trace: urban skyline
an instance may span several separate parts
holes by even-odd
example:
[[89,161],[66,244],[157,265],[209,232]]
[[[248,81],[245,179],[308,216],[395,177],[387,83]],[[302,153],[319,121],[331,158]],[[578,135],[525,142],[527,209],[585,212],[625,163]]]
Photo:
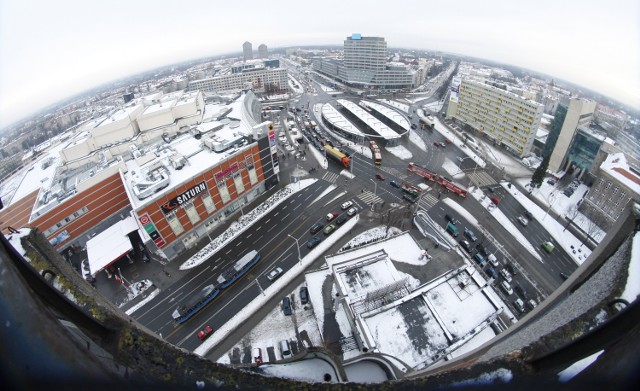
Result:
[[[242,15],[242,30],[234,18],[223,18],[216,23],[198,23],[198,18],[210,16],[209,5],[193,2],[192,6],[201,9],[195,17],[176,22],[165,10],[164,2],[140,2],[129,5],[127,15],[120,14],[118,6],[96,6],[70,0],[47,4],[29,2],[2,2],[0,44],[0,127],[4,127],[49,105],[107,82],[173,63],[241,51],[242,41],[265,42],[272,48],[300,45],[339,45],[345,36],[355,32],[385,37],[390,47],[437,51],[475,57],[521,67],[574,83],[635,107],[639,106],[640,64],[639,5],[632,1],[594,2],[539,2],[527,12],[505,9],[501,1],[479,4],[462,2],[453,10],[440,5],[408,1],[391,8],[373,8],[362,2],[339,4],[326,3],[316,9],[307,10],[291,3],[283,5],[277,17],[287,20],[305,19],[304,28],[298,23],[277,23],[264,30],[265,13],[246,13],[242,10],[260,9],[257,2],[244,3],[241,10],[230,4],[215,7],[217,15]],[[63,15],[72,15],[74,23],[62,27],[58,22]],[[337,7],[344,11],[337,15],[333,13]],[[330,30],[326,29],[328,19],[332,21]],[[41,11],[32,14],[30,8]]]

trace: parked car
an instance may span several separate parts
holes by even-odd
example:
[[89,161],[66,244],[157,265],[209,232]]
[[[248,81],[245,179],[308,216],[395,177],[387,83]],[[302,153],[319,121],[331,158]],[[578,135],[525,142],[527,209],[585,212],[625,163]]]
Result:
[[517,270],[513,263],[509,262],[508,261],[505,265],[505,267],[509,272],[510,274],[514,276],[517,274]]
[[487,262],[482,255],[483,254],[477,253],[473,256],[473,259],[481,266],[479,267],[484,267],[487,263]]
[[340,213],[336,211],[332,212],[331,212],[326,215],[326,219],[327,221],[331,221],[339,215]]
[[490,254],[487,256],[487,260],[495,267],[498,267],[500,264],[497,259],[497,258],[494,254]]
[[310,228],[309,232],[312,234],[314,234],[318,232],[324,228],[324,224],[319,223],[316,223]]
[[357,209],[354,207],[351,208],[347,211],[347,215],[350,216],[352,216],[356,214],[357,213]]
[[486,270],[486,274],[491,278],[497,279],[497,274],[494,268],[490,267],[489,266]]
[[283,272],[283,271],[280,267],[276,267],[276,268],[269,272],[267,276],[267,278],[271,281],[272,281],[278,278]]
[[471,253],[472,249],[470,243],[466,240],[462,240],[458,243],[460,243],[461,247],[463,247],[466,252]]
[[512,295],[513,293],[513,291],[510,285],[507,281],[502,281],[500,284],[501,289],[508,295]]
[[525,289],[519,284],[514,284],[513,288],[515,292],[523,298],[526,298],[527,294]]
[[399,188],[401,187],[400,183],[399,183],[396,181],[392,180],[391,182],[390,180],[390,184],[392,187]]
[[343,210],[347,210],[349,208],[353,205],[353,203],[352,201],[348,201],[346,202],[341,205],[341,209]]
[[502,278],[508,282],[510,282],[512,281],[512,277],[510,273],[505,269],[501,269],[500,272],[500,276],[501,274]]
[[445,214],[445,220],[448,222],[452,222],[450,223],[455,224],[454,220],[449,214]]
[[411,127],[412,129],[416,129],[417,127],[417,125],[416,124],[412,124]]
[[290,346],[288,341],[287,340],[284,340],[280,341],[280,348],[283,359],[286,359],[292,357],[292,354]]
[[376,175],[375,173],[375,177],[379,180],[384,181],[385,179],[385,177],[381,174],[377,173]]
[[438,141],[434,142],[433,141],[433,145],[437,147],[440,147],[440,145],[441,147],[440,142],[436,142]]
[[253,360],[255,364],[260,364],[263,362],[261,348],[253,348],[252,353]]
[[526,303],[529,309],[532,310],[536,308],[537,306],[537,302],[533,299],[531,299],[526,302]]
[[527,226],[529,221],[523,216],[519,216],[518,219],[519,223],[525,227]]
[[464,231],[464,235],[467,237],[473,242],[477,241],[477,237],[473,231],[472,230],[465,227]]
[[292,310],[290,298],[287,296],[285,296],[282,301],[282,309],[285,316],[289,316],[292,314]]
[[563,281],[566,281],[569,277],[568,275],[562,272],[561,271],[560,275]]
[[455,224],[453,224],[450,222],[448,222],[446,227],[446,231],[454,237],[457,237],[459,233],[459,232]]
[[198,338],[202,341],[203,341],[209,337],[213,332],[213,328],[208,325],[201,330],[197,333]]
[[524,306],[524,302],[519,298],[513,302],[514,307],[521,313],[524,313],[525,309]]
[[324,229],[324,234],[329,235],[335,230],[336,226],[335,224],[328,224]]
[[342,214],[335,220],[335,224],[340,225],[347,221],[347,216],[343,214]]
[[305,286],[301,287],[299,293],[301,304],[307,304],[309,299],[308,291],[307,287],[303,287]]
[[318,244],[321,240],[319,237],[315,236],[308,240],[306,244],[307,248],[311,249],[317,246]]

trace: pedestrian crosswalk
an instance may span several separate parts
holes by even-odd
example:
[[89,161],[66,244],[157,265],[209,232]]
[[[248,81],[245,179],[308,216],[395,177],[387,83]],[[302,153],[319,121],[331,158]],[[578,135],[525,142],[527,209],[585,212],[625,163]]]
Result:
[[433,194],[429,193],[422,195],[419,202],[419,207],[423,208],[423,209],[427,210],[431,209],[434,205],[438,203],[439,200]]
[[477,171],[475,172],[468,172],[466,173],[471,180],[471,184],[482,187],[483,186],[487,186],[497,184],[496,180],[484,171]]
[[357,197],[368,205],[370,205],[372,202],[378,204],[376,203],[380,203],[383,201],[380,197],[373,193],[369,191],[365,191],[359,195]]
[[326,172],[323,176],[323,178],[322,179],[326,181],[331,183],[335,183],[337,179],[339,176],[340,175],[332,172]]
[[406,172],[407,171],[402,171],[394,167],[389,167],[383,166],[379,169],[391,175],[401,179],[405,181],[408,176]]

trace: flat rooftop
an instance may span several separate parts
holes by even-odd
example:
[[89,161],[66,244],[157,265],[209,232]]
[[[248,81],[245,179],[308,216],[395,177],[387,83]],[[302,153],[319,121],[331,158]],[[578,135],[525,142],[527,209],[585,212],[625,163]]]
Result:
[[385,106],[380,104],[368,101],[362,100],[361,104],[370,108],[378,112],[398,125],[407,131],[411,130],[410,129],[410,124],[408,120],[402,115],[396,111]]
[[360,106],[350,101],[342,99],[336,101],[341,105],[347,110],[357,117],[368,126],[376,133],[380,136],[386,139],[391,139],[400,138],[400,135],[381,122],[370,114]]

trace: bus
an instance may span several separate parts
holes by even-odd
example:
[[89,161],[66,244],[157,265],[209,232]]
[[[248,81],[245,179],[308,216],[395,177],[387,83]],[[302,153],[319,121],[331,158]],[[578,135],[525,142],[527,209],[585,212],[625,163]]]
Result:
[[370,142],[369,140],[369,146],[372,153],[373,160],[375,165],[379,166],[381,163],[382,158],[380,149],[375,141],[371,140]]

